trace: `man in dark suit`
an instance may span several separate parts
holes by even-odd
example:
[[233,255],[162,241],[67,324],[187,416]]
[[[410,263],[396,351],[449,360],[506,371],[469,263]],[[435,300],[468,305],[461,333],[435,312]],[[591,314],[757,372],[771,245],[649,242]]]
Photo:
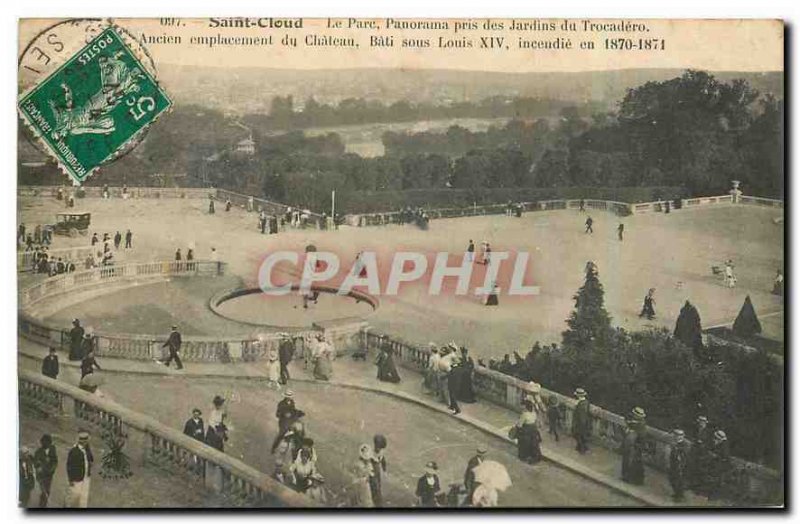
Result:
[[49,434],[43,434],[40,440],[40,446],[36,451],[34,455],[34,459],[36,474],[40,489],[39,507],[43,508],[47,507],[53,477],[57,468],[58,460],[56,449]]
[[67,507],[85,508],[88,507],[88,503],[93,455],[89,443],[89,432],[81,430],[78,435],[78,439],[76,445],[71,448],[68,454],[66,467],[69,484],[68,494],[66,503]]
[[296,408],[292,391],[287,390],[284,394],[284,398],[278,403],[276,411],[276,416],[279,426],[278,433],[272,445],[272,453],[274,453],[281,440],[294,422],[305,415],[303,411]]
[[50,347],[48,356],[43,359],[42,366],[42,374],[48,377],[53,379],[57,379],[60,370],[59,366],[59,362],[57,354],[57,351],[55,347]]
[[70,341],[70,345],[69,360],[74,361],[82,360],[83,356],[83,341],[85,332],[83,327],[80,326],[80,322],[77,318],[72,321],[73,327],[70,331],[69,335]]
[[280,333],[281,339],[279,345],[280,376],[279,381],[280,384],[286,384],[290,378],[288,367],[289,363],[292,361],[295,350],[294,342],[288,333]]
[[179,353],[182,343],[182,339],[177,325],[173,325],[172,330],[166,342],[161,347],[167,347],[169,351],[169,356],[164,360],[160,360],[161,363],[168,367],[173,360],[175,361],[177,369],[179,370],[183,368]]
[[464,476],[464,483],[467,493],[466,504],[471,505],[473,494],[478,485],[475,481],[475,477],[473,469],[484,461],[487,450],[486,446],[482,446],[477,449],[477,454],[469,459]]
[[589,403],[587,399],[587,393],[583,388],[579,388],[574,392],[577,402],[573,415],[572,428],[572,434],[576,441],[576,449],[579,453],[584,454],[589,450],[588,443],[591,433],[591,421],[589,409]]
[[201,416],[202,414],[200,409],[194,408],[192,411],[192,416],[185,424],[183,432],[184,434],[201,442],[204,442],[204,437],[205,433],[204,422]]

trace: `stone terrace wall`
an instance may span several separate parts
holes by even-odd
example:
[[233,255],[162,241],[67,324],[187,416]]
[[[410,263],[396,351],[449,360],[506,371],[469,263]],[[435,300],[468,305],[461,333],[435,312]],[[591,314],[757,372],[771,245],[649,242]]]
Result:
[[183,434],[180,430],[165,425],[148,416],[130,410],[77,388],[26,370],[19,370],[19,402],[53,416],[71,416],[97,431],[110,431],[128,438],[126,448],[135,464],[165,468],[187,477],[201,489],[208,489],[220,494],[235,507],[274,507],[297,508],[317,507],[316,503],[257,470],[236,459]]
[[[735,473],[732,480],[738,504],[754,503],[780,503],[783,499],[784,485],[781,473],[761,465],[734,458]],[[473,378],[474,389],[480,397],[517,412],[521,411],[521,401],[528,390],[528,384],[516,378],[484,367],[476,366]],[[625,418],[593,404],[591,410],[593,440],[604,447],[617,451],[621,446],[625,428]],[[645,462],[658,470],[668,471],[672,439],[667,432],[648,426],[646,433]],[[401,365],[419,371],[426,368],[430,354],[428,348],[415,345],[394,337],[387,337],[384,343],[390,345]],[[570,428],[576,402],[573,398],[542,388],[541,396],[557,398],[564,411],[564,428]],[[381,334],[367,330],[363,330],[362,343],[367,350],[376,351],[379,347]]]

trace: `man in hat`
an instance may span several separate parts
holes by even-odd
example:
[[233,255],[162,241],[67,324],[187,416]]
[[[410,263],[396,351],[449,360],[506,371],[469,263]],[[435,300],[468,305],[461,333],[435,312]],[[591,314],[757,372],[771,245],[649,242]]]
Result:
[[577,400],[574,410],[572,424],[572,434],[576,441],[576,449],[580,454],[584,454],[589,450],[588,443],[591,433],[591,421],[589,407],[589,403],[587,399],[587,392],[582,388],[577,388],[574,393]]
[[40,446],[34,454],[34,462],[36,470],[36,475],[40,490],[39,507],[43,508],[47,507],[53,477],[57,468],[58,460],[56,449],[49,434],[43,434],[40,440]]
[[586,218],[585,225],[585,233],[593,233],[593,227],[592,229],[593,224],[593,220],[590,215]]
[[686,479],[687,467],[689,456],[689,445],[685,438],[684,430],[678,429],[674,429],[672,433],[674,440],[670,452],[669,479],[673,491],[672,500],[679,502],[684,500],[684,492],[686,488]]
[[636,406],[626,421],[627,425],[626,431],[622,445],[622,481],[641,486],[644,482],[644,467],[643,458],[645,419],[645,411],[641,408]]
[[419,500],[419,506],[424,507],[434,507],[438,506],[437,498],[442,492],[438,475],[438,466],[436,462],[433,461],[426,463],[425,474],[418,479],[416,494]]
[[22,508],[27,508],[31,494],[36,485],[35,466],[33,458],[29,448],[25,446],[20,447],[19,466],[19,503]]
[[83,356],[82,347],[85,331],[81,325],[79,319],[75,318],[72,322],[73,327],[70,331],[69,335],[70,341],[69,361],[77,361],[82,360]]
[[287,367],[294,357],[295,347],[294,342],[288,333],[283,332],[279,334],[281,338],[279,344],[278,353],[279,351],[280,373],[280,384],[287,384],[290,379],[290,375]]
[[65,506],[73,508],[84,508],[88,507],[88,503],[91,475],[91,470],[94,458],[89,443],[89,433],[82,429],[78,434],[78,438],[76,443],[69,451],[66,464],[67,475],[69,483]]
[[708,451],[709,457],[708,463],[709,483],[708,498],[711,500],[722,498],[725,494],[731,470],[731,461],[729,445],[726,434],[723,430],[717,430],[713,435],[711,446]]
[[274,453],[286,433],[294,422],[306,414],[301,410],[297,409],[291,389],[284,392],[284,398],[278,403],[275,416],[278,420],[278,433],[273,442],[271,452]]
[[166,342],[161,347],[167,347],[170,355],[165,359],[158,361],[168,367],[174,359],[178,370],[184,369],[179,354],[182,343],[182,339],[181,335],[178,331],[178,326],[173,324],[172,330]]
[[482,445],[477,448],[477,453],[472,457],[468,461],[464,476],[464,485],[467,492],[467,498],[466,496],[467,503],[471,503],[473,494],[478,485],[475,480],[473,469],[484,461],[488,450],[486,446]]
[[41,370],[43,375],[53,379],[57,379],[59,372],[59,362],[57,354],[57,351],[55,347],[49,347],[49,354],[43,359],[42,366]]
[[201,442],[204,442],[205,428],[201,410],[195,407],[192,411],[192,417],[186,421],[183,432],[184,434]]

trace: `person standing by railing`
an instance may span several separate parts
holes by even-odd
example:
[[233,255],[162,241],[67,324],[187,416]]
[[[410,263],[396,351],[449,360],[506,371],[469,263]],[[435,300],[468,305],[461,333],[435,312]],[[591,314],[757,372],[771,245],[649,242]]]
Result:
[[580,454],[584,454],[589,451],[588,441],[591,435],[591,422],[587,392],[582,388],[577,388],[574,393],[577,400],[573,413],[572,426],[572,434],[576,441],[576,449]]

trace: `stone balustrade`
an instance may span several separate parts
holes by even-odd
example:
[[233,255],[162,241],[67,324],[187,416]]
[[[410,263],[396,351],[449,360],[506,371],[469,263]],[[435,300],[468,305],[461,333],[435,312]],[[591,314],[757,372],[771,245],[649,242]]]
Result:
[[[622,216],[665,211],[666,201],[662,200],[650,202],[634,203],[589,199],[583,199],[584,209],[589,210],[610,211]],[[426,210],[430,219],[503,214],[506,209],[506,204],[494,204],[477,206]],[[345,221],[348,225],[359,227],[395,224],[399,223],[400,212],[386,212],[384,213],[357,214],[345,216]],[[577,199],[567,200],[547,200],[521,203],[524,212],[559,210],[572,210],[579,209],[581,200]],[[729,204],[734,203],[733,195],[727,195],[681,199],[681,205],[685,208],[689,208],[719,204]],[[783,208],[783,201],[756,197],[741,196],[738,201],[743,204]]]
[[[765,504],[780,503],[783,499],[783,479],[781,473],[761,465],[734,458],[734,473],[731,480],[733,491],[737,496],[737,503],[745,504],[750,503]],[[478,396],[514,411],[521,412],[521,401],[529,389],[529,384],[516,378],[485,367],[476,366],[473,377],[473,386]],[[362,342],[367,351],[376,351],[382,343],[391,347],[399,364],[417,371],[426,369],[430,353],[428,348],[416,345],[394,337],[388,337],[365,329],[362,333]],[[592,429],[593,440],[602,446],[616,451],[620,449],[626,427],[625,418],[595,405],[591,405]],[[646,431],[645,462],[660,471],[668,471],[672,439],[670,434],[662,430],[648,426]],[[564,428],[571,428],[576,399],[542,388],[541,396],[545,398],[555,397],[562,408]]]
[[[60,258],[65,261],[72,261],[78,267],[82,266],[88,256],[93,255],[95,250],[90,246],[83,246],[79,247],[72,247],[53,249],[48,249],[47,253],[51,260],[56,260]],[[33,271],[33,257],[36,252],[33,250],[17,251],[17,265],[18,271],[23,272]]]
[[219,494],[233,507],[275,507],[300,508],[317,507],[316,503],[248,465],[183,434],[180,430],[165,425],[148,416],[123,407],[110,400],[104,399],[75,387],[26,370],[20,370],[18,375],[20,403],[52,416],[72,416],[90,429],[113,432],[128,439],[126,449],[131,456],[133,465],[152,466],[164,468],[186,477],[200,489],[206,489]]

